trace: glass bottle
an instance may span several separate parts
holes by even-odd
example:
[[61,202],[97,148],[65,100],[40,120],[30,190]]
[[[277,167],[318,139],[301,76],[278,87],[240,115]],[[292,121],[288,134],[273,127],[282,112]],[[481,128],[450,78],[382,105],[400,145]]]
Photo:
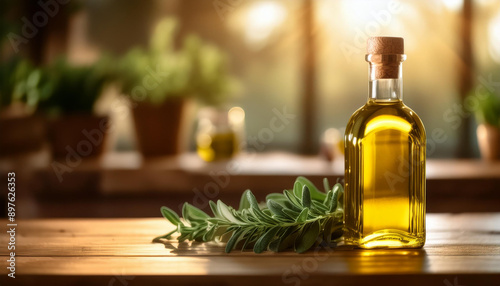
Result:
[[344,198],[345,214],[344,218],[345,224],[344,236],[346,244],[364,248],[421,248],[425,242],[425,200],[426,186],[425,167],[426,137],[424,127],[418,115],[402,102],[402,63],[405,59],[403,38],[381,37],[373,37],[368,40],[368,52],[366,59],[370,66],[369,97],[367,103],[352,115],[346,128],[345,137],[345,193]]
[[236,155],[241,149],[244,138],[244,121],[245,114],[242,108],[238,107],[234,107],[229,110],[222,108],[207,107],[201,110],[199,113],[198,125],[196,137],[197,153],[202,159],[208,162],[219,160],[228,159]]

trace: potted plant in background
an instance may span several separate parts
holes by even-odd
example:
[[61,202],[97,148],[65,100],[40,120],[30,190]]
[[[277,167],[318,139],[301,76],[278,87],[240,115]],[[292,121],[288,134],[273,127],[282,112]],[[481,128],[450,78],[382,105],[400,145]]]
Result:
[[101,93],[103,87],[110,78],[110,74],[102,60],[95,64],[87,66],[74,66],[61,58],[45,68],[43,89],[37,109],[45,115],[47,119],[48,136],[54,158],[62,158],[71,153],[75,153],[80,157],[90,157],[102,154],[108,126],[108,117],[93,115],[93,108]]
[[33,114],[39,99],[40,91],[40,86],[42,74],[40,69],[36,69],[29,61],[18,57],[13,57],[6,61],[0,64],[0,130],[2,130],[2,135],[0,138],[0,156],[16,155],[29,152],[40,150],[43,144],[45,137],[45,127],[42,119]]
[[482,158],[488,161],[500,160],[500,95],[489,92],[480,102],[479,107],[475,110],[476,118],[479,124],[477,130],[478,143],[481,155]]
[[122,92],[131,98],[136,133],[139,149],[145,157],[179,154],[187,144],[186,139],[189,132],[190,120],[188,112],[194,99],[206,104],[218,104],[226,100],[234,83],[234,79],[229,74],[226,68],[225,57],[216,47],[204,43],[195,36],[186,37],[180,49],[174,49],[174,41],[177,25],[175,19],[167,18],[159,22],[155,29],[147,49],[137,48],[132,50],[122,58],[118,75]]

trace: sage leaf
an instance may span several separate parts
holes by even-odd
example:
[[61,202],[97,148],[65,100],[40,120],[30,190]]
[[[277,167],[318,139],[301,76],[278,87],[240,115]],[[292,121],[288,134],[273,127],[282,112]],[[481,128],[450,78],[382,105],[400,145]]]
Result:
[[286,200],[286,198],[283,194],[277,193],[271,193],[266,196],[266,201],[268,200],[272,200],[276,202],[281,202]]
[[327,178],[324,178],[323,180],[323,184],[325,191],[325,193],[328,193],[330,190],[329,182]]
[[329,202],[330,207],[330,209],[329,207],[330,212],[334,212],[337,208],[338,201],[338,197],[340,193],[339,188],[336,188],[337,185],[335,185],[332,192],[333,192],[332,198],[330,204]]
[[217,209],[217,207],[216,203],[210,200],[209,203],[209,205],[215,217],[222,218],[219,213]]
[[305,207],[296,219],[297,224],[298,223],[302,223],[306,221],[308,216],[309,210],[310,209],[306,207],[306,209]]
[[273,239],[280,228],[280,226],[277,226],[270,228],[263,236],[258,239],[254,247],[254,252],[257,253],[261,253],[266,250],[268,246],[272,239]]
[[246,237],[245,241],[242,247],[242,250],[246,249],[248,245],[256,240],[254,235],[255,235],[256,231],[257,233],[257,228],[253,228]]
[[253,209],[254,208],[260,209],[259,206],[259,205],[255,197],[251,191],[250,191],[246,193],[247,199]]
[[302,191],[302,205],[305,207],[310,208],[311,206],[311,196],[309,190],[309,188],[305,185],[304,184]]
[[283,202],[284,208],[286,208],[298,213],[300,213],[302,209],[302,207],[301,206],[297,206],[289,201],[287,200]]
[[237,223],[240,222],[239,220],[235,218],[231,211],[230,211],[228,206],[221,201],[219,199],[217,202],[217,209],[218,211],[224,218],[233,223]]
[[232,250],[233,250],[240,237],[245,230],[244,228],[240,228],[233,232],[233,233],[231,237],[228,241],[225,248],[225,252],[228,253]]
[[332,232],[333,225],[334,221],[332,218],[327,218],[324,224],[323,231],[323,240],[327,242],[328,244],[331,242]]
[[297,179],[294,184],[293,190],[293,194],[298,198],[301,198],[302,196],[302,190],[303,184],[302,184],[297,180],[299,179]]
[[283,206],[278,203],[274,201],[269,199],[268,201],[267,199],[267,205],[269,209],[273,214],[284,217],[289,217],[282,211],[283,207]]
[[183,217],[186,219],[190,221],[203,221],[208,218],[210,218],[210,216],[201,210],[193,206],[186,202],[183,206],[183,211],[182,209]]
[[161,212],[164,217],[173,224],[176,225],[177,225],[182,222],[181,221],[178,215],[174,211],[169,208],[165,206],[161,207]]
[[295,251],[298,253],[302,253],[310,249],[314,244],[318,238],[318,236],[320,232],[320,224],[318,220],[307,225],[302,231],[300,235],[297,239],[295,243]]
[[299,215],[300,213],[294,210],[287,208],[283,208],[282,211],[290,218],[295,220]]
[[302,206],[300,202],[297,198],[291,191],[286,190],[285,189],[284,194],[287,198],[289,202],[301,210]]
[[251,207],[250,203],[248,199],[247,193],[251,191],[247,189],[242,195],[240,201],[238,210],[241,211],[245,209],[247,209]]
[[278,234],[279,236],[280,237],[274,240],[273,240],[269,246],[269,250],[273,251],[274,252],[278,252],[282,251],[287,248],[283,244],[283,243],[287,237],[288,238],[296,229],[295,227],[289,227],[285,229],[281,235]]
[[319,201],[323,201],[325,199],[326,195],[326,193],[321,192],[315,187],[313,183],[304,177],[301,176],[297,178],[296,181],[297,182],[303,186],[307,186],[310,192],[312,198]]

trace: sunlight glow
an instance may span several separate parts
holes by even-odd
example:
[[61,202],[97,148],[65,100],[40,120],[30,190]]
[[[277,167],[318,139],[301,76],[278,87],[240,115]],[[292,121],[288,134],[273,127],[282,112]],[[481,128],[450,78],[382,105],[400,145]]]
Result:
[[286,17],[286,11],[283,6],[275,2],[265,1],[267,2],[256,2],[249,8],[245,20],[245,34],[247,41],[251,44],[262,44],[271,36],[277,27],[283,23]]
[[490,55],[493,59],[495,62],[500,63],[500,12],[496,17],[492,19],[490,23],[488,28],[489,38],[489,49]]
[[461,10],[463,6],[463,0],[442,0],[443,3],[445,7],[451,11],[455,11],[454,12]]
[[229,110],[228,114],[229,122],[234,126],[238,126],[244,124],[245,116],[245,114],[244,110],[240,107],[233,107]]

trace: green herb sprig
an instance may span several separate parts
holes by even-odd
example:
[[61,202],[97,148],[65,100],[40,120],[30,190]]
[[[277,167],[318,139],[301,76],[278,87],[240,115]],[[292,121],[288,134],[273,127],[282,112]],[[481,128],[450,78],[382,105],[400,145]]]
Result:
[[331,189],[325,177],[324,182],[325,192],[320,191],[307,179],[299,176],[294,183],[293,189],[267,195],[265,204],[259,204],[252,192],[248,189],[242,195],[238,209],[228,206],[220,200],[216,202],[210,201],[210,208],[215,216],[210,216],[201,210],[188,203],[183,204],[182,215],[182,221],[176,212],[165,206],[161,208],[162,215],[173,224],[177,226],[176,229],[162,236],[157,237],[153,241],[157,242],[163,239],[171,239],[173,234],[178,233],[177,241],[182,242],[188,240],[192,240],[200,242],[217,241],[227,242],[225,252],[229,253],[237,247],[242,250],[252,247],[255,253],[260,253],[266,250],[277,252],[292,248],[298,253],[305,252],[317,243],[334,241],[342,236],[343,218],[343,186],[337,182]]

